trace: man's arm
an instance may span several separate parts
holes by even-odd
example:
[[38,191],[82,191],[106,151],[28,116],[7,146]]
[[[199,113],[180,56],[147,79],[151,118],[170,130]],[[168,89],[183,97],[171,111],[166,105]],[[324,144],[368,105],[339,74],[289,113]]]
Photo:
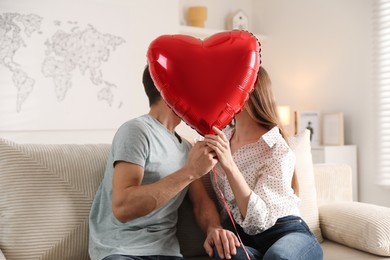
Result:
[[238,239],[233,232],[222,228],[219,214],[214,203],[209,196],[201,179],[198,179],[192,183],[189,188],[189,195],[193,204],[195,216],[200,227],[207,235],[206,239],[204,243],[204,247],[208,255],[211,257],[213,256],[213,247],[216,246],[220,259],[230,259],[232,255],[236,255],[236,249],[240,244]]
[[163,205],[186,187],[188,184],[206,174],[216,163],[215,155],[204,143],[198,142],[190,152],[188,160],[184,167],[154,183],[145,185],[141,185],[144,173],[143,167],[129,162],[120,161],[115,164],[112,183],[112,210],[114,215],[120,222],[124,223],[139,217],[144,216]]

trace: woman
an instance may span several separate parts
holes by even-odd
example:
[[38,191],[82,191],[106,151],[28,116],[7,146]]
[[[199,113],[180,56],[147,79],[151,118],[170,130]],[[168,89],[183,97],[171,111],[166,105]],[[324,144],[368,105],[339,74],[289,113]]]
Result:
[[[299,216],[298,197],[294,194],[298,192],[294,180],[295,156],[287,144],[286,137],[280,125],[269,77],[264,68],[260,67],[256,84],[242,112],[236,115],[234,126],[228,126],[223,132],[216,128],[213,128],[217,135],[205,135],[205,143],[216,152],[219,162],[215,168],[212,178],[214,189],[218,195],[219,202],[224,207],[225,199],[231,214],[238,234],[246,248],[239,247],[236,254],[232,259],[263,259],[306,259],[311,260],[322,259],[323,253],[320,245],[303,220]],[[214,257],[218,259],[218,255],[214,253]]]

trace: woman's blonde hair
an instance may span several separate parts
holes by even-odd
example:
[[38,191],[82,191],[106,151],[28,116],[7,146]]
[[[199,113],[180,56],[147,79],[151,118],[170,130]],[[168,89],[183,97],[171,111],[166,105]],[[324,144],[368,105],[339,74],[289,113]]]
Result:
[[[260,66],[257,79],[254,90],[250,95],[245,107],[250,117],[262,126],[269,130],[277,125],[283,138],[288,142],[287,138],[288,136],[281,123],[277,111],[277,107],[272,90],[272,84],[269,76],[266,70],[261,66]],[[292,187],[295,193],[298,194],[299,190],[295,169],[292,180]]]

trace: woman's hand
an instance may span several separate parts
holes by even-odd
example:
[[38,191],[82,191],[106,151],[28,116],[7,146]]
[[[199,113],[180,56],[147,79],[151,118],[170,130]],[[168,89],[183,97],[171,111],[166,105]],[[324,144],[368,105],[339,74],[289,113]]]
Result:
[[221,227],[222,228],[214,228],[211,230],[209,230],[206,239],[204,243],[204,248],[207,253],[209,257],[213,257],[214,253],[213,247],[215,247],[220,259],[231,259],[237,252],[236,248],[240,246],[240,242],[234,233]]
[[215,151],[219,161],[221,164],[223,168],[231,168],[234,164],[230,148],[230,143],[225,134],[220,130],[217,127],[213,126],[213,129],[216,133],[216,135],[205,135],[204,143],[206,141],[206,145]]

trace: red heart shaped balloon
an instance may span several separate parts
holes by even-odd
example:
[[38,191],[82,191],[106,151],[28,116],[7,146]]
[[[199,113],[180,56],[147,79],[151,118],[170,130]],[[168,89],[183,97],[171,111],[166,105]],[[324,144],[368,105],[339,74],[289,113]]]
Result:
[[213,35],[203,41],[187,35],[164,35],[157,38],[150,44],[147,55],[150,73],[155,84],[168,106],[190,126],[202,135],[213,133],[212,126],[222,129],[229,124],[236,114],[240,112],[254,87],[260,63],[260,43],[250,32],[234,30],[218,33]]

